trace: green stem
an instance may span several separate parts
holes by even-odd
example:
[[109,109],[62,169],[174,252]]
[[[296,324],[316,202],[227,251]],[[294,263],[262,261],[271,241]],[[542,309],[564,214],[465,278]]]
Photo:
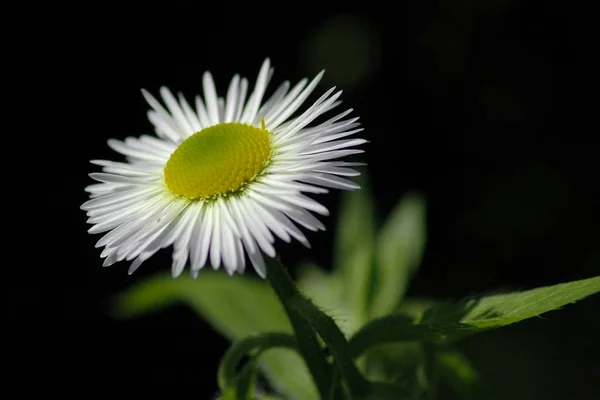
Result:
[[326,399],[332,383],[332,370],[331,365],[327,362],[317,338],[307,321],[294,309],[290,307],[292,299],[299,294],[291,278],[287,273],[279,262],[275,260],[268,260],[266,264],[267,268],[267,277],[276,294],[282,303],[287,314],[295,334],[297,342],[297,347],[305,362],[314,380],[321,398]]
[[218,375],[218,384],[221,391],[223,391],[234,383],[237,375],[237,369],[238,365],[243,358],[249,355],[256,358],[262,351],[275,347],[282,347],[297,350],[297,343],[295,337],[286,333],[262,333],[256,335],[248,336],[233,343],[223,357],[219,366]]
[[[318,333],[327,346],[335,362],[341,377],[345,384],[352,398],[365,398],[371,392],[370,383],[359,373],[348,348],[348,342],[334,321],[320,310],[309,300],[298,291],[293,281],[280,262],[274,260],[267,263],[267,276],[273,287],[283,304],[289,316],[302,321],[301,326],[302,332],[298,331],[294,325],[299,347],[306,360],[316,381],[318,374],[327,372],[327,384],[322,392],[319,382],[316,382],[323,399],[327,398],[332,382],[331,370],[320,352],[318,358],[314,352],[318,343],[312,329]],[[305,344],[307,352],[302,349],[303,343],[302,341],[311,338]],[[308,336],[301,338],[300,334]],[[325,385],[324,379],[321,385]]]
[[435,346],[431,343],[424,343],[423,346],[425,366],[425,371],[427,382],[427,389],[425,393],[425,400],[433,400],[437,399],[438,395],[438,387],[440,375]]

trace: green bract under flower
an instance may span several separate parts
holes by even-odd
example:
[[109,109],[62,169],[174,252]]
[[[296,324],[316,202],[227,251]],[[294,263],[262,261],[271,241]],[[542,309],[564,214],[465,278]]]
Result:
[[254,180],[268,163],[271,155],[271,143],[268,131],[264,127],[260,128],[240,123],[222,123],[200,130],[188,138],[179,145],[166,164],[164,171],[166,185],[173,193],[191,200],[201,199],[206,200],[235,193],[243,189],[245,185]]

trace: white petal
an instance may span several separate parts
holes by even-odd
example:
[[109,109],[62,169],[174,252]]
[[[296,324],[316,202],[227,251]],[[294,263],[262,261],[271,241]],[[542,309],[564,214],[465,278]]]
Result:
[[237,268],[235,251],[236,253],[236,245],[234,236],[232,232],[227,225],[223,225],[221,231],[221,237],[223,266],[228,274],[231,275],[235,272]]
[[205,72],[203,76],[204,101],[205,99],[208,114],[211,125],[215,125],[219,123],[217,94],[215,88],[214,81],[210,72]]
[[281,199],[298,206],[325,216],[329,215],[327,208],[326,208],[314,200],[308,197],[301,194],[297,194],[292,196],[282,196]]
[[238,200],[235,198],[231,198],[228,202],[232,217],[234,218],[235,222],[238,227],[245,244],[249,251],[255,251],[254,245],[255,243],[251,236],[250,232],[241,210],[238,204]]
[[199,120],[200,121],[203,128],[210,127],[208,126],[214,125],[211,120],[209,116],[205,106],[200,96],[196,96],[195,98],[195,102],[198,116]]
[[240,239],[236,237],[235,242],[235,255],[236,259],[237,271],[239,274],[243,274],[245,269],[246,264],[245,253],[244,248]]
[[174,121],[177,125],[178,129],[178,135],[184,138],[192,134],[194,130],[190,124],[184,113],[173,95],[169,90],[169,89],[164,86],[160,88],[160,93],[172,116]]
[[271,243],[273,243],[274,239],[272,235],[260,220],[255,217],[247,208],[245,199],[241,199],[237,204],[241,212],[241,215],[252,236],[259,246],[264,252],[272,257],[274,257],[276,253],[274,248]]
[[286,212],[286,215],[300,225],[312,231],[316,231],[320,230],[325,231],[325,226],[315,217],[308,211],[300,208],[298,208],[291,212]]
[[267,210],[258,203],[249,201],[246,204],[251,212],[259,216],[267,228],[269,229],[284,241],[289,243],[291,240],[291,238],[287,231],[283,227]]
[[233,120],[236,121],[240,121],[244,107],[244,106],[246,99],[247,91],[248,87],[248,83],[247,79],[243,78],[242,78],[240,82],[239,95],[237,104],[236,109]]
[[212,211],[210,206],[203,206],[203,212],[198,214],[196,222],[193,229],[190,241],[190,258],[191,268],[194,270],[198,270],[204,267],[208,256],[210,240],[212,231],[212,225],[213,221],[212,216]]
[[228,89],[226,100],[225,112],[223,122],[230,122],[234,121],[233,118],[235,114],[236,108],[238,101],[238,92],[239,82],[240,78],[239,75],[235,75],[232,80]]
[[253,93],[252,93],[241,117],[240,122],[248,124],[253,124],[257,118],[257,113],[265,91],[267,86],[270,72],[270,60],[266,58],[261,67]]
[[199,120],[197,115],[189,104],[185,98],[182,93],[178,93],[178,98],[186,118],[189,123],[191,127],[192,132],[196,132],[202,130],[202,125]]
[[266,267],[264,261],[264,260],[260,251],[255,251],[253,252],[249,252],[249,257],[256,271],[260,277],[265,278],[266,278]]
[[218,269],[221,263],[221,229],[223,229],[224,223],[220,215],[219,209],[213,205],[211,209],[213,219],[212,230],[211,242],[210,247],[210,260],[211,264],[214,269]]
[[343,190],[359,190],[361,186],[349,180],[333,175],[328,175],[321,174],[310,177],[303,177],[301,180],[305,182]]

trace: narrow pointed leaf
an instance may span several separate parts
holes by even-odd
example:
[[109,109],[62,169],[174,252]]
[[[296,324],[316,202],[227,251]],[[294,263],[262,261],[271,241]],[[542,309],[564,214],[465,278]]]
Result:
[[426,235],[425,200],[420,194],[408,194],[398,203],[386,220],[377,237],[375,257],[375,283],[374,296],[369,313],[371,317],[378,317],[394,311],[404,296],[411,278],[419,267],[426,243]]
[[334,272],[341,274],[343,287],[343,294],[345,302],[354,316],[362,322],[366,320],[368,303],[372,286],[374,244],[375,240],[375,219],[372,194],[364,176],[358,181],[362,186],[361,190],[346,193],[342,195],[335,239],[334,258]]
[[350,309],[343,296],[344,290],[344,281],[339,273],[327,273],[315,265],[304,265],[299,271],[297,281],[298,289],[321,309],[327,312],[335,321],[343,333],[347,336],[354,332],[358,328],[361,321],[357,317]]
[[373,320],[367,324],[350,339],[352,353],[357,356],[370,347],[377,344],[402,341],[453,340],[466,335],[504,326],[546,313],[600,292],[600,276],[582,280],[520,292],[490,296],[457,303],[437,305],[426,311],[421,320],[417,323],[408,316],[395,314]]

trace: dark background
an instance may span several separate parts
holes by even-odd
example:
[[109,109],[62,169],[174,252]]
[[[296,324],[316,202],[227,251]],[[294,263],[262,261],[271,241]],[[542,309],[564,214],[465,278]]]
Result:
[[[140,88],[156,93],[162,84],[191,98],[201,90],[201,73],[210,69],[222,94],[235,72],[254,80],[264,58],[270,56],[275,72],[270,89],[286,78],[293,82],[327,69],[320,93],[334,85],[344,90],[343,101],[360,116],[369,142],[364,155],[381,219],[406,192],[420,190],[428,200],[428,245],[421,269],[409,294],[454,299],[498,289],[525,289],[595,276],[600,272],[597,146],[592,145],[579,101],[587,90],[577,64],[582,48],[583,23],[569,6],[551,2],[535,4],[513,0],[464,1],[414,2],[384,7],[367,2],[351,6],[299,3],[149,3],[132,8],[93,2],[80,7],[40,9],[30,26],[38,32],[33,46],[21,50],[35,72],[25,74],[34,85],[26,94],[30,105],[40,110],[21,119],[21,128],[35,124],[38,128],[18,130],[23,148],[32,148],[24,132],[34,132],[34,150],[26,154],[43,156],[41,166],[28,159],[40,178],[23,188],[31,195],[18,210],[34,219],[7,233],[15,239],[5,252],[28,266],[17,270],[7,291],[6,317],[16,340],[7,340],[6,353],[18,355],[10,365],[15,377],[29,383],[31,377],[52,394],[93,390],[193,389],[197,399],[211,398],[216,390],[215,369],[228,343],[188,309],[179,307],[132,321],[115,321],[107,314],[107,302],[115,294],[147,276],[170,267],[168,250],[149,260],[136,274],[128,277],[125,263],[104,269],[94,244],[100,237],[87,234],[86,215],[78,207],[86,198],[83,188],[91,182],[87,174],[96,170],[87,160],[118,158],[106,145],[107,139],[152,133]],[[593,399],[599,392],[597,296],[531,321],[469,339],[462,346],[496,392],[506,399]],[[323,220],[330,230],[310,236],[313,253],[293,244],[279,247],[288,260],[312,260],[329,267],[339,193],[319,198],[333,213]]]

